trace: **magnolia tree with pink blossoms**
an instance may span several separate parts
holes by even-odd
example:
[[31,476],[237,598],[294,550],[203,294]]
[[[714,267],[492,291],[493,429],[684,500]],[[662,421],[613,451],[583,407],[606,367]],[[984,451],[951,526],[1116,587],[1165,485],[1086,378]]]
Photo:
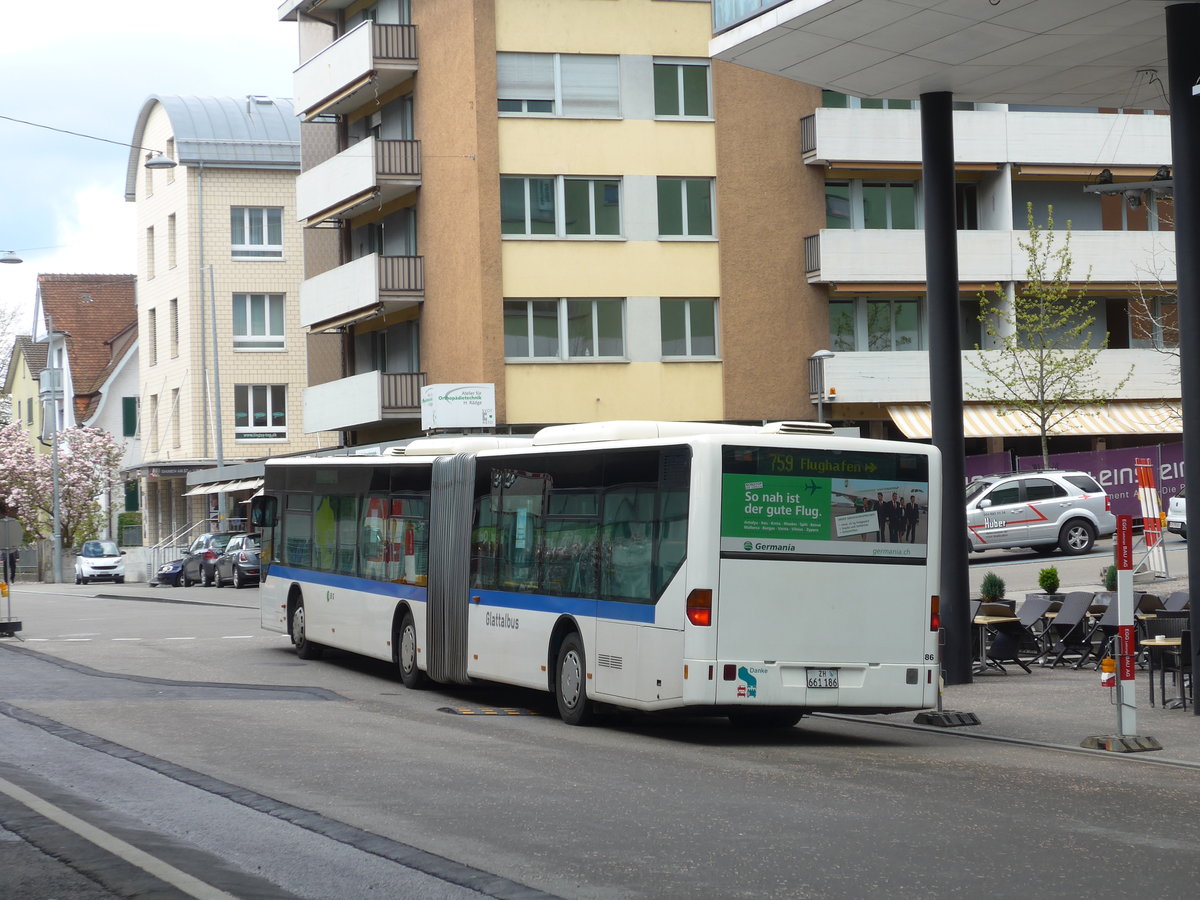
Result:
[[[58,432],[60,504],[60,524],[63,548],[73,547],[97,534],[104,519],[100,498],[117,483],[123,449],[117,438],[107,432],[82,425]],[[0,428],[0,495],[10,507],[15,508],[15,515],[27,533],[43,537],[51,537],[53,500],[52,463],[50,454],[37,452],[29,443],[28,433],[21,425],[14,423]]]

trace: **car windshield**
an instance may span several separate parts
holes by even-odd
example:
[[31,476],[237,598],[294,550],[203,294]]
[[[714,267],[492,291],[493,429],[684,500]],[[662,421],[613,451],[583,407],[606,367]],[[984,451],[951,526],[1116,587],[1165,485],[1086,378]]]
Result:
[[87,558],[96,558],[116,556],[120,554],[114,541],[89,541],[84,543],[81,555]]
[[994,482],[986,480],[978,480],[969,484],[966,489],[966,500],[969,502],[980,495],[983,491],[990,487]]

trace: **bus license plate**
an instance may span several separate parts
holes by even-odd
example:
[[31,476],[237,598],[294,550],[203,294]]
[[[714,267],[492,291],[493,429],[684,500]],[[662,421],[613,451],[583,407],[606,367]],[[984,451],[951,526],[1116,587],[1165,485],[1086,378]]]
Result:
[[807,668],[807,688],[838,688],[838,669],[818,668]]

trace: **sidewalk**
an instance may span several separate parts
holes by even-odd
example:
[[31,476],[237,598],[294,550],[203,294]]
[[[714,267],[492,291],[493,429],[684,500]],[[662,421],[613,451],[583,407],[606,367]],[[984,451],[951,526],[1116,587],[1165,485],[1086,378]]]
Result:
[[[1136,734],[1155,738],[1164,748],[1159,751],[1124,753],[1080,750],[1080,743],[1089,736],[1114,734],[1118,727],[1114,691],[1101,687],[1099,673],[1088,667],[1077,671],[1063,665],[1053,669],[1034,666],[1030,675],[1014,665],[1006,665],[1007,674],[996,672],[974,676],[973,683],[946,687],[943,709],[974,713],[981,724],[948,728],[913,725],[913,712],[869,718],[865,721],[886,721],[901,727],[917,727],[981,739],[1051,744],[1075,751],[1140,762],[1172,762],[1200,768],[1200,718],[1192,710],[1150,708],[1148,671],[1136,670]],[[67,592],[78,596],[258,608],[258,589],[149,587],[146,583],[117,585],[97,584],[88,586],[18,583],[12,586],[13,618],[30,621],[39,593]],[[1166,594],[1186,587],[1186,577],[1154,586],[1139,583],[1134,589]],[[1099,583],[1074,586],[1062,590],[1101,590]],[[1009,588],[1010,595],[1022,600],[1026,587]],[[1168,677],[1166,687],[1168,698],[1176,693]],[[1087,560],[1088,568],[1100,569],[1094,560]],[[983,574],[972,571],[973,580]],[[1037,591],[1036,583],[1027,590]]]

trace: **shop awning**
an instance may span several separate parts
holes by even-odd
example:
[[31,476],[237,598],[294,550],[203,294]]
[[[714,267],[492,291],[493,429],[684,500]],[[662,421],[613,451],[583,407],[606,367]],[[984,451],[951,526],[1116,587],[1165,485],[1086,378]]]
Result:
[[[1160,402],[1115,402],[1109,404],[1085,407],[1051,428],[1050,435],[1100,436],[1122,434],[1161,434],[1182,432],[1182,422],[1177,409]],[[1002,412],[993,404],[966,404],[963,410],[964,437],[1037,437],[1040,431],[1024,414],[1013,412]],[[889,416],[909,439],[927,439],[932,437],[931,414],[928,404],[888,405]]]
[[185,492],[182,496],[196,496],[208,494],[229,493],[243,490],[256,489],[263,487],[263,478],[217,482],[199,485]]

